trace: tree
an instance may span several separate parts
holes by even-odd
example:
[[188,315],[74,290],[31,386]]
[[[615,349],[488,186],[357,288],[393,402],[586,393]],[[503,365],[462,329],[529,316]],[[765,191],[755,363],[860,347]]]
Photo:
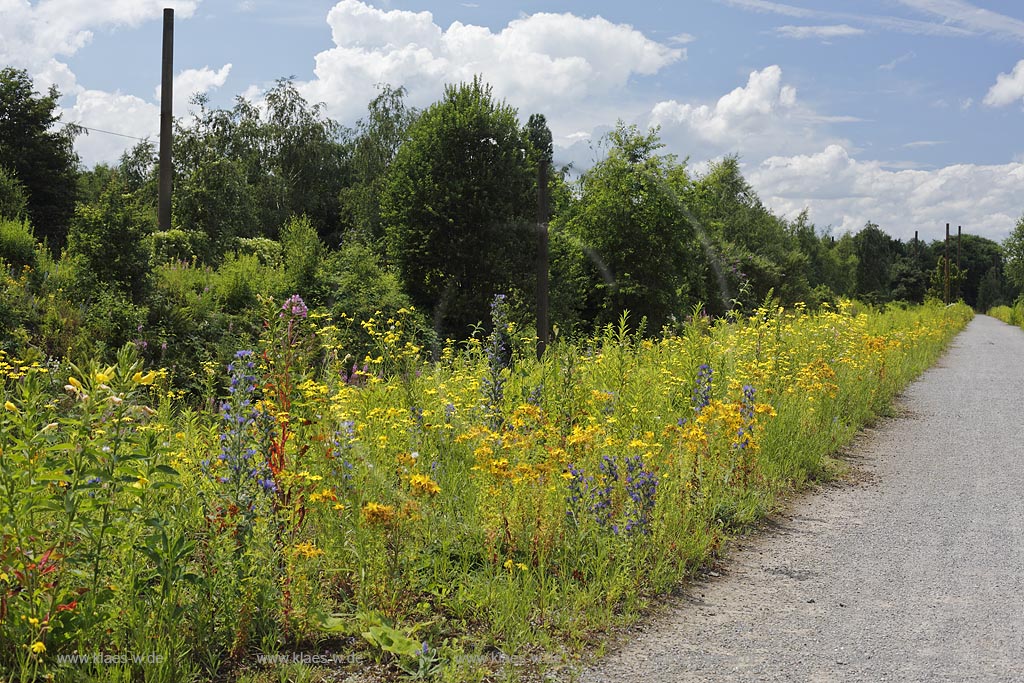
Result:
[[76,209],[68,235],[67,255],[72,258],[80,257],[98,282],[113,285],[132,297],[135,302],[141,301],[149,271],[149,250],[144,238],[154,230],[153,221],[119,182],[109,183],[95,204],[80,204]]
[[738,157],[731,156],[711,165],[707,173],[693,182],[686,193],[685,200],[704,245],[708,265],[704,287],[710,312],[720,314],[732,306],[733,299],[748,307],[759,304],[771,290],[787,304],[808,300],[811,290],[808,276],[811,266],[810,254],[800,249],[800,238],[814,240],[814,226],[808,224],[805,216],[792,226],[765,207],[751,186],[742,175]]
[[493,99],[491,88],[475,78],[472,83],[446,87],[443,99],[427,109],[409,130],[407,141],[402,145],[389,169],[381,201],[381,217],[389,257],[398,266],[410,297],[420,309],[430,311],[441,333],[465,336],[474,324],[488,319],[489,304],[495,294],[515,290],[531,293],[533,285],[535,177],[528,155],[529,142],[519,126],[515,109]]
[[26,216],[27,209],[27,197],[23,186],[12,173],[0,166],[0,219],[20,219]]
[[[636,127],[621,123],[606,139],[610,147],[607,157],[583,174],[578,185],[579,199],[564,219],[565,229],[576,237],[589,258],[589,294],[585,307],[585,317],[598,325],[612,323],[627,309],[635,322],[646,317],[648,332],[657,333],[673,314],[681,314],[696,298],[702,274],[697,257],[700,248],[679,196],[689,181],[684,168],[673,156],[656,154],[662,145],[655,130],[643,135]],[[556,233],[563,228],[555,224]]]
[[858,260],[855,277],[856,283],[855,293],[864,300],[882,302],[890,298],[890,286],[892,279],[892,265],[895,257],[893,239],[879,228],[877,224],[868,222],[862,230],[853,237]]
[[73,142],[80,129],[72,125],[58,126],[60,115],[56,113],[60,92],[52,86],[45,96],[37,94],[27,71],[4,67],[0,72],[0,166],[9,170],[23,187],[27,196],[27,213],[38,237],[48,241],[50,249],[57,253],[64,244],[70,219],[74,211],[79,160],[73,149]]
[[1006,261],[1005,268],[1005,273],[1009,281],[1019,290],[1024,290],[1024,215],[1017,222],[1009,237],[1003,243],[1003,247]]
[[352,184],[341,190],[340,198],[343,214],[343,221],[347,220],[351,229],[361,238],[373,243],[383,238],[380,217],[380,197],[384,187],[387,172],[407,134],[409,128],[419,115],[417,110],[405,104],[406,91],[404,87],[394,88],[384,84],[380,92],[368,106],[368,115],[356,124],[357,134],[352,143],[351,164]]
[[[306,215],[322,238],[337,241],[341,231],[339,191],[349,182],[347,132],[324,115],[322,105],[310,105],[300,96],[290,80],[282,79],[267,93],[265,111],[241,97],[232,109],[209,109],[203,96],[193,99],[197,109],[188,125],[178,121],[174,144],[175,168],[174,218],[176,225],[206,232],[221,249],[231,247],[234,237],[274,237],[291,216]],[[133,168],[144,169],[149,160],[144,146],[123,161],[127,171]]]

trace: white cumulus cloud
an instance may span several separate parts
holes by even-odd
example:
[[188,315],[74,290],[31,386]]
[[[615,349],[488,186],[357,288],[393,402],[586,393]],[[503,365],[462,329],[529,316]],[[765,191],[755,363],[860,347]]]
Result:
[[1008,105],[1024,98],[1024,60],[1020,60],[1011,73],[1000,73],[997,77],[996,82],[988,91],[983,101],[985,105],[992,107],[999,107]]
[[827,124],[857,121],[848,117],[824,116],[798,101],[796,88],[784,83],[782,70],[777,64],[750,73],[746,84],[731,91],[709,105],[670,100],[657,103],[650,112],[650,124],[661,126],[663,138],[674,148],[698,160],[736,153],[745,159],[759,159],[769,155],[817,150],[831,142],[845,142],[827,132]]
[[[495,93],[523,112],[544,111],[551,120],[560,112],[591,99],[625,88],[634,75],[648,75],[685,58],[685,50],[655,42],[628,25],[612,23],[600,17],[585,18],[569,14],[538,13],[515,20],[496,32],[486,27],[456,22],[443,29],[429,12],[378,9],[358,0],[341,0],[327,15],[335,46],[316,55],[315,79],[299,85],[310,100],[325,102],[332,116],[346,121],[359,117],[376,93],[375,84],[384,83],[408,88],[411,103],[422,107],[438,99],[445,83],[464,82],[479,74],[494,87]],[[564,133],[579,129],[577,119]]]
[[[203,94],[223,86],[232,68],[232,63],[227,63],[218,70],[214,70],[207,66],[197,69],[185,69],[173,78],[173,107],[174,115],[180,117],[186,112],[188,103],[195,94]],[[159,102],[161,91],[161,86],[157,85],[154,90],[154,99]]]
[[[165,7],[173,8],[178,19],[192,16],[200,0],[110,0],[100,3],[89,0],[43,0],[33,3],[23,0],[0,0],[0,63],[25,70],[32,76],[37,89],[41,91],[55,84],[63,95],[62,122],[73,122],[134,137],[155,137],[159,124],[158,106],[133,95],[89,89],[80,83],[66,61],[90,43],[96,30],[137,26],[146,21],[160,20]],[[135,143],[131,138],[94,132],[77,138],[76,149],[85,165],[90,166],[98,161],[115,161],[123,149]]]
[[147,138],[158,143],[160,113],[158,105],[135,96],[118,92],[113,93],[97,90],[83,90],[77,94],[74,105],[63,111],[63,121],[86,124],[95,130],[76,139],[76,149],[87,168],[100,161],[115,162],[123,151],[138,142],[135,138]]
[[916,229],[927,240],[938,238],[946,223],[963,226],[965,231],[998,240],[1004,239],[1013,227],[1020,212],[1019,188],[1024,181],[1024,163],[995,165],[956,164],[933,170],[890,170],[882,162],[856,160],[842,145],[830,145],[818,153],[767,158],[749,172],[749,179],[767,205],[790,217],[807,207],[812,220],[821,226],[830,225],[838,232],[857,231],[870,219],[891,234],[904,239],[911,238]]

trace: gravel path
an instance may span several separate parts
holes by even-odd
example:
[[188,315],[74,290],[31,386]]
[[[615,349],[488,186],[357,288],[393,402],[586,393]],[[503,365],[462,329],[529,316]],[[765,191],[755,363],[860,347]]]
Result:
[[858,483],[831,486],[799,500],[771,522],[767,531],[734,545],[721,576],[693,584],[617,650],[581,675],[580,680],[653,683],[688,681],[1024,681],[1024,363],[1024,331],[979,315],[953,343],[947,355],[904,393],[898,405],[901,416],[863,434],[849,450]]

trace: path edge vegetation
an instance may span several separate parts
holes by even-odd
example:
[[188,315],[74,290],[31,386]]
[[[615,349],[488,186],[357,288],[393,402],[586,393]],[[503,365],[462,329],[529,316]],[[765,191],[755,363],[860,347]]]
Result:
[[[239,350],[229,368],[226,394],[212,381],[207,409],[187,405],[160,370],[145,370],[130,344],[113,364],[39,364],[4,358],[4,409],[0,413],[0,514],[5,542],[0,564],[2,658],[12,680],[121,680],[142,675],[151,680],[330,680],[339,666],[319,667],[301,658],[339,656],[366,679],[496,680],[533,677],[578,662],[582,652],[643,615],[649,604],[720,553],[729,536],[774,510],[779,496],[827,474],[827,459],[936,359],[973,314],[965,305],[873,308],[851,302],[815,313],[766,303],[748,314],[713,320],[699,314],[656,340],[630,328],[627,317],[580,342],[556,341],[540,362],[533,356],[534,337],[509,321],[506,301],[495,297],[490,334],[444,345],[438,362],[427,361],[405,321],[414,311],[362,323],[378,350],[353,367],[334,342],[339,332],[294,296],[284,302],[265,301],[265,329],[257,348]],[[67,665],[68,655],[151,654],[155,662],[92,661]]]

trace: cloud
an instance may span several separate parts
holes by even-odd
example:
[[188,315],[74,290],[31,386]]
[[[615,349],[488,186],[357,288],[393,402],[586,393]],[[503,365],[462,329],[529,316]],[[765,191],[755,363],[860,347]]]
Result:
[[920,140],[906,143],[901,147],[910,149],[917,148],[924,148],[948,144],[948,141],[926,140]]
[[[232,68],[232,64],[228,63],[215,71],[207,66],[197,69],[186,69],[177,74],[173,80],[173,105],[174,115],[179,117],[186,112],[187,106],[192,97],[197,94],[203,94],[223,86]],[[154,99],[159,103],[161,92],[161,86],[157,85],[154,90]]]
[[845,22],[872,26],[883,30],[920,35],[955,37],[976,35],[976,30],[942,23],[936,23],[883,15],[860,14],[810,9],[792,5],[764,0],[717,0],[723,4],[756,12],[776,14],[795,18]]
[[0,13],[4,17],[0,32],[0,63],[27,70],[40,92],[55,84],[62,93],[61,121],[80,123],[95,129],[110,131],[123,135],[119,136],[95,131],[77,138],[76,149],[85,165],[90,166],[99,161],[115,161],[125,147],[134,143],[132,137],[155,137],[159,126],[159,111],[157,106],[136,96],[88,89],[81,84],[65,60],[77,53],[91,42],[95,31],[137,26],[146,21],[160,20],[164,6],[174,8],[178,19],[192,16],[200,0],[111,0],[101,3],[84,0],[42,0],[33,4],[20,0],[0,0]]
[[83,90],[77,94],[74,105],[63,111],[63,121],[81,123],[97,130],[77,138],[75,147],[84,164],[89,167],[100,161],[114,162],[126,148],[134,145],[138,141],[124,137],[147,138],[158,143],[160,116],[159,106],[138,97],[118,92],[113,93],[97,90]]
[[1024,21],[976,6],[962,0],[897,0],[902,4],[918,11],[940,17],[944,23],[957,25],[966,30],[977,33],[990,34],[1024,40]]
[[1004,239],[1012,229],[1020,211],[1019,188],[1024,181],[1024,164],[985,165],[957,164],[934,170],[888,170],[881,161],[857,161],[842,145],[831,145],[814,154],[769,157],[749,172],[749,179],[767,205],[792,218],[805,208],[810,210],[811,219],[819,225],[832,225],[838,232],[857,231],[871,219],[892,235],[907,239],[918,229],[925,238],[938,237],[940,229],[947,222],[963,225],[966,231],[998,240]]
[[685,45],[695,41],[697,38],[693,35],[685,32],[673,36],[669,38],[669,42],[680,45]]
[[983,101],[986,106],[997,107],[1005,106],[1024,98],[1024,60],[1020,60],[1016,65],[1011,73],[1000,73],[997,77],[996,82],[988,91]]
[[909,51],[887,63],[879,65],[878,69],[884,71],[892,71],[899,65],[903,63],[916,58],[917,56],[915,52]]
[[824,116],[798,101],[796,88],[784,83],[782,69],[776,64],[750,74],[746,84],[724,95],[712,104],[683,103],[675,100],[658,102],[650,111],[650,124],[661,126],[663,138],[674,148],[682,151],[696,159],[704,159],[737,152],[741,157],[759,159],[771,154],[816,150],[831,142],[846,142],[828,135],[824,124],[857,121],[852,117],[836,117]]
[[[455,22],[446,29],[436,24],[432,13],[377,9],[357,0],[342,0],[330,10],[327,19],[335,46],[316,55],[315,79],[298,85],[308,100],[325,102],[331,115],[342,120],[355,120],[376,93],[374,84],[406,85],[411,103],[422,107],[438,99],[445,83],[464,82],[479,74],[495,88],[495,94],[525,112],[543,109],[550,119],[558,119],[557,114],[577,108],[581,104],[624,89],[633,77],[652,74],[685,58],[685,49],[669,47],[650,39],[628,25],[615,24],[600,17],[584,18],[569,14],[536,13],[513,21],[496,32],[486,27]],[[570,130],[580,128],[578,115]]]
[[73,55],[90,43],[96,29],[136,26],[145,21],[160,18],[165,6],[174,8],[177,16],[185,17],[192,16],[200,0],[111,0],[101,3],[84,0],[45,0],[32,4],[18,0],[0,0],[4,26],[0,33],[0,63],[26,69],[33,75],[37,87],[46,88],[53,84],[67,94],[79,87],[72,71],[60,58]]
[[826,40],[831,38],[846,37],[862,35],[867,32],[863,29],[852,27],[846,24],[837,25],[807,26],[798,26],[788,25],[775,28],[776,33],[784,37],[796,39],[804,39],[813,38]]

